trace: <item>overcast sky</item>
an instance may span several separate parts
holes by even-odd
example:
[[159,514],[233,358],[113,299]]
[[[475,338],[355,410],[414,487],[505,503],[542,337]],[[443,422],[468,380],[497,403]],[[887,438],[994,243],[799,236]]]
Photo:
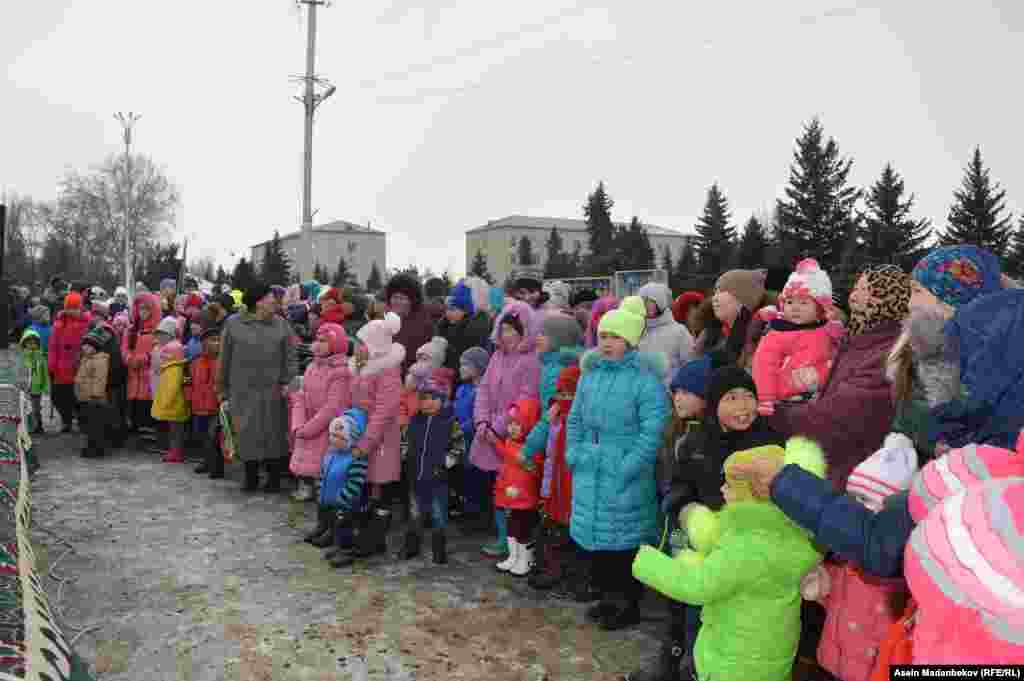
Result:
[[[567,0],[339,2],[319,13],[318,71],[339,89],[319,110],[315,136],[313,202],[317,223],[344,218],[388,231],[388,262],[464,270],[464,230],[513,213],[577,217],[588,192],[603,178],[616,202],[615,215],[691,231],[709,184],[718,179],[730,200],[737,222],[771,207],[785,184],[795,137],[814,114],[854,160],[853,182],[868,185],[891,160],[919,198],[918,212],[941,223],[974,145],[979,145],[994,177],[1008,190],[1011,209],[1024,208],[1021,65],[1024,61],[1024,3],[1019,0],[738,0],[696,3],[620,0],[598,3]],[[9,67],[0,88],[0,188],[50,200],[65,166],[84,169],[120,148],[120,130],[113,111],[139,111],[135,149],[154,158],[183,190],[179,235],[196,234],[200,251],[228,264],[274,232],[295,230],[301,221],[302,110],[290,77],[304,72],[305,16],[290,0],[133,0],[49,0],[2,4],[0,56]]]

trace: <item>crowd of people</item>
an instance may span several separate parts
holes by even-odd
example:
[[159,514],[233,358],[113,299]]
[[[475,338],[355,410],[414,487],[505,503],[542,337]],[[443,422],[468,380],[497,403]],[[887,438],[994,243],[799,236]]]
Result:
[[46,305],[27,305],[20,382],[34,403],[33,433],[42,433],[41,396],[48,392],[68,433],[76,420],[87,439],[81,456],[100,458],[132,432],[148,438],[168,464],[185,463],[187,451],[203,452],[196,473],[222,479],[226,458],[241,462],[246,492],[279,492],[285,475],[296,478],[295,501],[317,503],[317,523],[306,536],[337,569],[386,556],[393,512],[401,511],[405,528],[396,559],[416,558],[429,531],[432,562],[447,564],[449,522],[492,539],[480,548],[503,571],[556,598],[590,603],[585,617],[608,631],[637,625],[646,586],[668,597],[669,610],[662,648],[651,667],[627,675],[632,681],[834,678],[849,681],[883,679],[893,663],[1024,662],[1024,371],[1024,292],[989,252],[967,245],[934,249],[908,274],[893,265],[868,266],[858,277],[844,312],[834,299],[830,275],[808,258],[775,282],[764,269],[723,272],[712,291],[674,294],[663,284],[652,282],[625,299],[523,277],[501,291],[472,276],[457,282],[444,300],[425,300],[419,281],[399,273],[376,298],[318,284],[252,287],[205,296],[166,280],[158,293],[117,291],[111,305],[68,291],[51,327]]

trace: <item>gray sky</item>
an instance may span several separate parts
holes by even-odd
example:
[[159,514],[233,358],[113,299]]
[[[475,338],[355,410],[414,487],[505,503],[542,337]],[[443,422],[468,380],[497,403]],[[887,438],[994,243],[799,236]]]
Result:
[[[605,179],[621,220],[637,213],[644,221],[689,231],[702,208],[707,185],[719,180],[739,221],[771,206],[786,184],[793,143],[806,119],[820,114],[826,130],[855,161],[852,181],[868,185],[891,160],[919,198],[917,211],[942,223],[973,146],[979,144],[995,179],[1008,190],[1010,208],[1024,207],[1020,65],[1024,63],[1024,2],[1017,0],[729,0],[701,3],[612,0],[603,4],[565,0],[384,1],[339,4],[320,12],[317,71],[337,84],[338,92],[319,109],[315,140],[313,200],[317,223],[342,218],[387,230],[389,266],[415,262],[438,269],[464,270],[463,230],[514,213],[575,217],[596,181]],[[0,186],[49,200],[66,165],[82,169],[120,148],[120,132],[112,111],[140,111],[135,148],[160,162],[183,190],[180,234],[197,233],[199,251],[228,263],[278,228],[289,232],[300,223],[302,115],[290,77],[304,71],[305,22],[291,1],[50,0],[3,4],[0,56],[9,67],[0,89],[3,126]]]

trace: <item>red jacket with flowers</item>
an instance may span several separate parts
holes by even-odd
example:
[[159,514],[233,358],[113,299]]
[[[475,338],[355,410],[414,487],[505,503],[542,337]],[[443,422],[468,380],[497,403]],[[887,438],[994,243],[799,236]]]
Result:
[[219,403],[216,392],[216,378],[218,367],[218,360],[202,353],[192,361],[190,370],[191,382],[185,389],[185,395],[191,406],[192,415],[203,416],[210,416],[219,413]]
[[520,457],[526,436],[539,419],[539,401],[534,399],[516,401],[511,405],[508,423],[515,419],[521,424],[521,436],[517,441],[510,438],[498,440],[496,447],[501,463],[500,473],[495,484],[495,507],[513,510],[528,510],[537,508],[539,503],[542,469],[544,457],[542,452],[532,458],[533,464],[530,471],[523,467]]
[[67,385],[74,384],[80,360],[81,342],[83,337],[89,328],[91,317],[89,313],[83,310],[78,317],[69,316],[62,310],[57,316],[50,335],[48,345],[48,369],[53,378],[53,383]]

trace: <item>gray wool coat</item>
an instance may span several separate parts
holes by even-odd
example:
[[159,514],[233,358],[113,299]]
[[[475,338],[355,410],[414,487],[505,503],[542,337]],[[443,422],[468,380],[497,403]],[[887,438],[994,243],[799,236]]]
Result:
[[229,320],[223,330],[220,357],[220,389],[229,402],[229,409],[234,427],[238,434],[236,441],[239,458],[243,461],[258,461],[288,457],[288,424],[287,401],[282,395],[281,387],[289,384],[292,378],[292,346],[290,341],[291,331],[286,322],[276,316],[267,321],[261,321],[246,312]]

